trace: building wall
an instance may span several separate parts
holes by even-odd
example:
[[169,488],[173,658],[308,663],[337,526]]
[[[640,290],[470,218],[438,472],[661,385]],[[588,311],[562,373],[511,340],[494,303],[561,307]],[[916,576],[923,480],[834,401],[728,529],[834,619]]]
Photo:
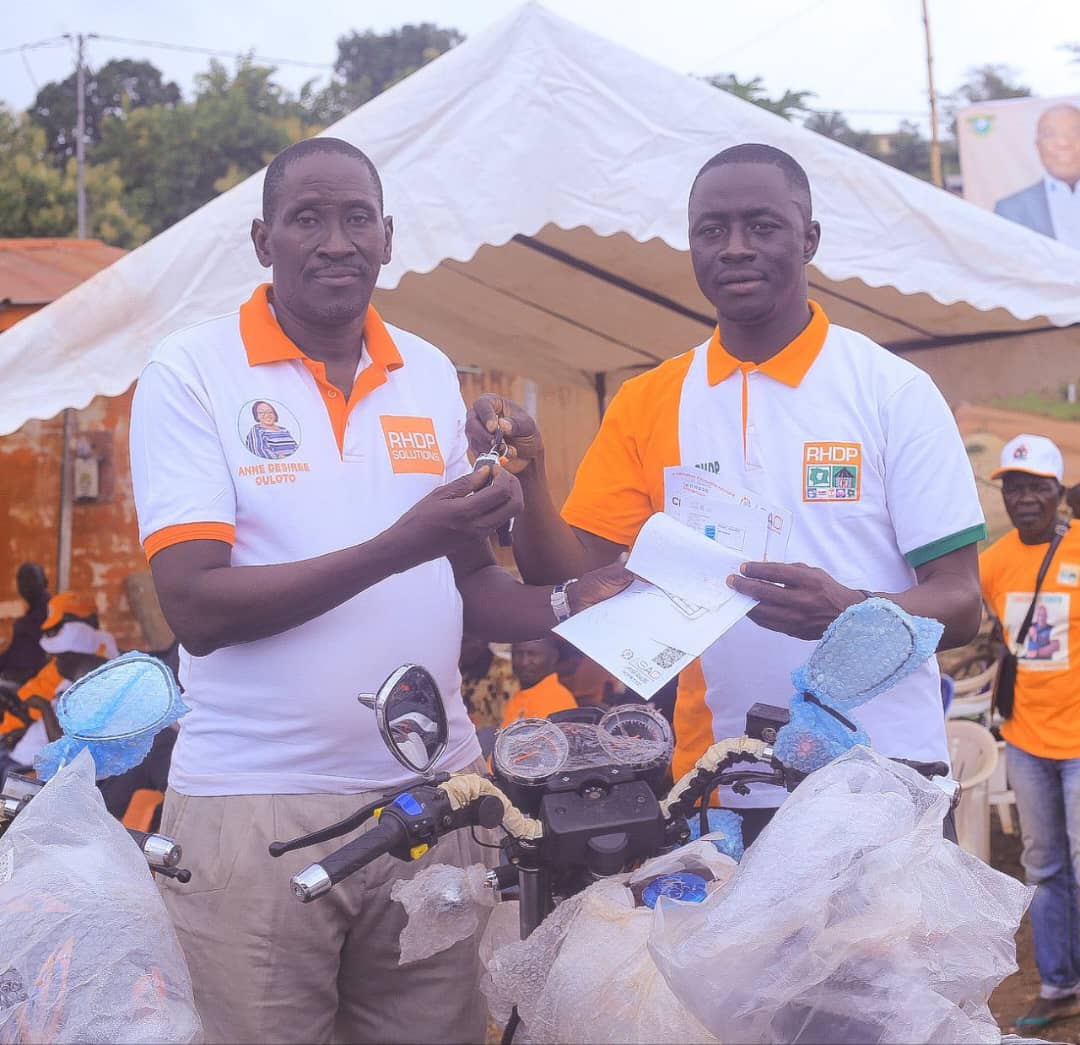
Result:
[[[114,632],[122,649],[142,646],[144,638],[128,604],[125,586],[128,575],[147,568],[139,543],[131,487],[127,445],[131,390],[120,397],[98,397],[85,409],[77,412],[77,431],[106,434],[105,442],[111,452],[112,492],[107,501],[76,503],[73,509],[71,586],[95,593],[103,626]],[[12,618],[21,614],[24,608],[15,591],[15,572],[21,561],[34,560],[44,565],[55,591],[62,435],[62,418],[58,416],[47,421],[32,421],[12,435],[0,438],[0,468],[7,511],[0,525],[0,643],[7,644]]]

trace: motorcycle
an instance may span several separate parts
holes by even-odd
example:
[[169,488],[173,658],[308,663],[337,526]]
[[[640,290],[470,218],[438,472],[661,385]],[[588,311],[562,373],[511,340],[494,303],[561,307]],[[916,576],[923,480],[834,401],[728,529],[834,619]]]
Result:
[[[673,922],[670,904],[713,903],[738,881],[744,847],[750,857],[759,841],[739,838],[738,823],[713,808],[712,797],[719,786],[745,794],[764,784],[795,793],[826,766],[849,762],[844,771],[867,775],[859,759],[871,757],[875,776],[918,796],[923,845],[928,809],[941,841],[941,823],[960,797],[946,765],[903,767],[866,752],[867,739],[851,712],[914,670],[933,653],[942,632],[939,623],[909,616],[888,600],[873,599],[845,611],[829,629],[804,667],[794,674],[795,693],[788,708],[756,703],[747,715],[747,734],[715,743],[671,789],[664,787],[673,744],[667,721],[646,705],[564,712],[548,720],[522,719],[500,732],[494,745],[492,777],[434,772],[446,744],[446,717],[435,681],[421,666],[407,665],[393,673],[376,695],[361,695],[360,702],[373,710],[384,745],[419,781],[364,807],[347,819],[307,836],[271,845],[273,856],[346,835],[374,818],[376,825],[291,879],[291,889],[300,902],[311,902],[384,853],[406,861],[420,858],[451,830],[501,827],[503,864],[478,876],[429,867],[414,882],[446,873],[425,898],[404,886],[398,896],[410,912],[410,925],[402,935],[403,956],[416,905],[441,932],[455,909],[470,914],[461,924],[476,927],[475,909],[514,895],[518,898],[518,943],[494,950],[495,977],[518,1004],[509,1015],[504,1042],[513,1039],[524,994],[534,1003],[537,954],[548,973],[584,898],[613,883],[631,908],[649,908]],[[693,1012],[700,1032],[711,1036],[724,1021],[678,977],[664,976],[665,990]],[[867,1022],[825,1008],[803,1025],[821,1034],[823,1017],[832,1040],[869,1040]],[[791,1031],[791,1014],[808,1006],[776,1006],[785,1030],[762,1033],[791,1035],[777,1040],[808,1040]],[[1025,902],[1015,893],[1002,894],[1000,907],[1018,923]],[[672,968],[678,967],[677,949],[651,939],[648,946]],[[720,849],[731,866],[719,866],[712,855]],[[565,999],[554,998],[547,1008],[556,1010]],[[546,938],[529,952],[533,936]],[[458,930],[445,947],[466,936]],[[689,844],[695,833],[706,842]]]

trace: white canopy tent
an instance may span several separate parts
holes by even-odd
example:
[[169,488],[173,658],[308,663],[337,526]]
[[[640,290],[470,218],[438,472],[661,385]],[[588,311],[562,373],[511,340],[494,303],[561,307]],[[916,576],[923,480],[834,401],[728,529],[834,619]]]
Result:
[[[381,275],[378,305],[388,319],[438,343],[456,361],[552,381],[603,387],[604,376],[644,367],[704,340],[713,322],[690,272],[685,221],[686,196],[694,173],[717,150],[742,141],[764,141],[790,151],[809,171],[824,240],[811,274],[813,293],[832,317],[921,362],[954,394],[969,394],[1023,350],[1028,384],[1060,368],[1080,322],[1080,254],[701,82],[658,65],[529,3],[341,120],[326,132],[360,145],[379,166],[396,226],[395,257]],[[131,385],[156,342],[179,327],[234,309],[267,274],[256,264],[248,235],[250,220],[260,212],[261,171],[0,336],[0,434]],[[959,344],[980,347],[977,366],[969,353],[957,354]]]

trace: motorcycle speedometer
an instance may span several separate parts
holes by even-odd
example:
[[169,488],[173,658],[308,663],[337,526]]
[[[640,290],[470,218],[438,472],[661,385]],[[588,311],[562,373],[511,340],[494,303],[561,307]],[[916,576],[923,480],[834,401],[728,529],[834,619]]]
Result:
[[566,736],[557,725],[545,719],[528,718],[516,721],[501,731],[496,740],[493,753],[494,768],[506,779],[523,784],[534,784],[548,778],[560,770],[567,761],[569,746]]
[[669,725],[662,715],[650,707],[641,705],[622,705],[614,708],[603,716],[597,727],[601,744],[613,763],[638,768],[646,768],[665,763],[670,759],[674,745],[673,736]]

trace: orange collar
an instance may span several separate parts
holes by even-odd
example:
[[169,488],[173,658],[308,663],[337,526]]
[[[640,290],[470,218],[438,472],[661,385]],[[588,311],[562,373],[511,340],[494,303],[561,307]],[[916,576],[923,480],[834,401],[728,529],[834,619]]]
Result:
[[[239,310],[240,333],[250,366],[295,359],[310,360],[295,343],[291,341],[281,328],[270,307],[268,295],[271,285],[267,283],[259,286]],[[373,363],[388,372],[401,368],[404,362],[381,318],[373,306],[369,305],[363,325],[364,342]]]
[[799,385],[821,351],[829,329],[829,321],[821,306],[810,300],[811,318],[807,326],[786,346],[767,360],[759,364],[750,363],[738,359],[729,354],[720,341],[719,327],[715,329],[707,349],[707,374],[709,386],[714,386],[727,379],[738,369],[747,372],[756,370],[793,388]]

